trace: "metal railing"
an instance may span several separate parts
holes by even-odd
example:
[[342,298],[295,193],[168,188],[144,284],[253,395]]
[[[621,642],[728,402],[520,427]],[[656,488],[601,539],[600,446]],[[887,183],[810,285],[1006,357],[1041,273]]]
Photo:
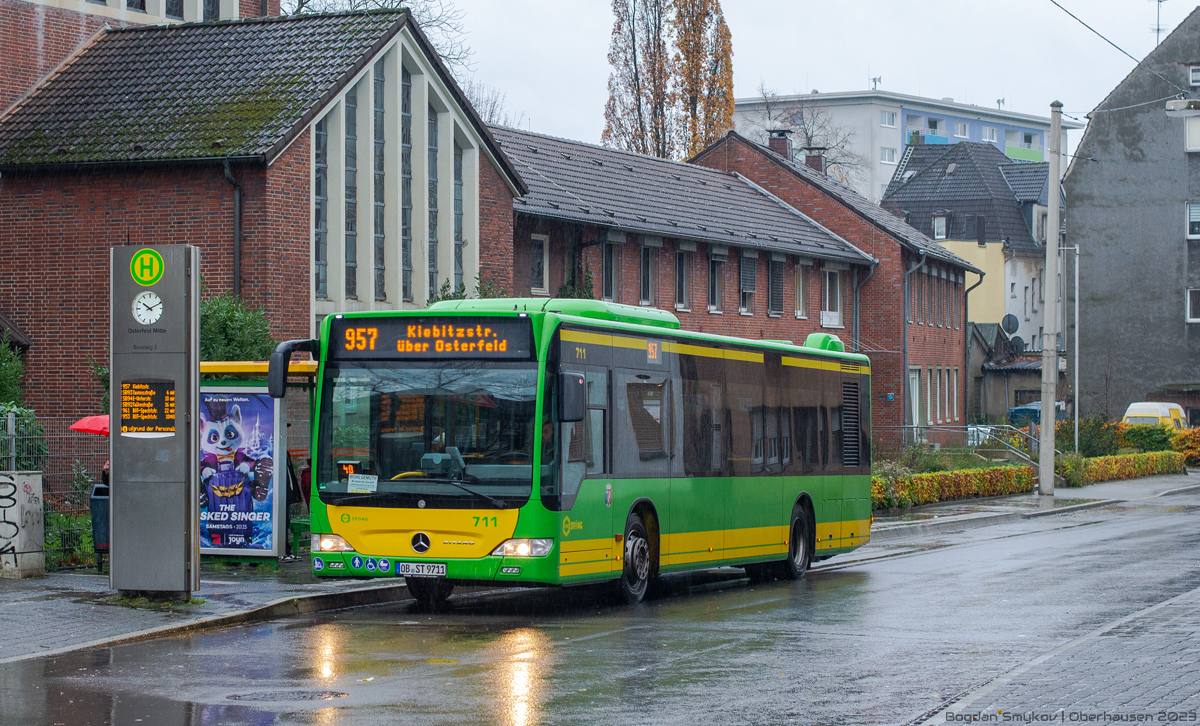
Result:
[[[938,447],[947,446],[961,446],[981,456],[980,451],[995,450],[996,446],[1030,466],[1036,466],[1039,446],[1039,435],[1007,424],[965,425],[954,426],[936,425],[874,426],[873,431],[901,431],[904,445],[917,445]],[[1057,472],[1061,470],[1063,452],[1055,448],[1056,480],[1065,483],[1065,479]]]

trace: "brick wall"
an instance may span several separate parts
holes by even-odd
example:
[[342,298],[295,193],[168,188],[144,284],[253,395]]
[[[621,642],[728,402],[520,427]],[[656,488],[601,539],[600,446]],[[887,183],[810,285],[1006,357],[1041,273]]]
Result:
[[100,29],[106,22],[115,27],[124,23],[98,16],[54,8],[21,0],[0,0],[0,78],[0,112],[18,99],[61,62],[79,45]]
[[[220,166],[176,166],[147,170],[99,171],[92,173],[5,174],[0,180],[0,228],[10,231],[12,243],[0,247],[0,305],[35,341],[26,354],[25,401],[43,416],[76,416],[99,412],[100,391],[88,374],[88,357],[103,363],[108,357],[109,247],[125,244],[145,245],[189,243],[200,247],[202,280],[209,296],[232,289],[233,190]],[[308,252],[308,139],[306,135],[291,146],[269,170],[259,167],[234,167],[234,173],[243,187],[242,295],[249,305],[266,309],[276,338],[295,338],[308,336],[309,271]]]
[[[902,352],[904,337],[904,274],[917,258],[904,250],[896,239],[833,197],[771,160],[765,151],[738,138],[727,136],[694,161],[710,168],[739,172],[880,261],[874,273],[861,290],[860,338],[862,350],[872,359],[874,405],[873,418],[877,438],[892,438],[884,433],[904,423],[904,384]],[[952,396],[949,426],[962,426],[966,420],[966,385],[965,325],[962,320],[962,285],[955,292],[960,319],[949,328],[916,324],[908,326],[908,363],[910,368],[921,367],[924,378],[927,366],[940,367],[958,368],[958,419],[954,418]],[[920,404],[924,412],[924,395]]]
[[[502,176],[485,154],[479,154],[479,221],[480,232],[479,249],[480,279],[512,291],[514,287],[514,263],[513,256],[514,224],[513,204],[514,196]],[[467,284],[469,292],[475,291],[473,281]]]

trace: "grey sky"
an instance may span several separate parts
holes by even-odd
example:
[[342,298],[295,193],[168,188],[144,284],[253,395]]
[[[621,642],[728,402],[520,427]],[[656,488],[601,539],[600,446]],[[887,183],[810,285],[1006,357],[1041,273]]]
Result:
[[[754,96],[760,81],[781,93],[869,89],[871,76],[882,76],[881,89],[995,107],[996,98],[1006,98],[1005,109],[1046,116],[1051,100],[1060,99],[1067,113],[1078,116],[1093,109],[1135,64],[1046,0],[1014,0],[1001,4],[977,1],[813,0],[722,0],[734,43],[735,96]],[[476,62],[476,78],[506,92],[509,112],[524,113],[529,126],[535,131],[596,143],[601,135],[609,69],[606,56],[613,21],[608,0],[453,0],[463,10]],[[1139,59],[1154,47],[1155,0],[1059,0],[1064,5]],[[1162,4],[1162,24],[1170,31],[1196,7],[1185,0],[1171,0]],[[1072,132],[1072,148],[1082,132]]]

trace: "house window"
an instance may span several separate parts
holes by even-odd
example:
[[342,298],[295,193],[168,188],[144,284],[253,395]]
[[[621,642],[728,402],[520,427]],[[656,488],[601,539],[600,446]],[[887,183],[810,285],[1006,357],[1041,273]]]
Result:
[[692,255],[687,251],[676,251],[675,278],[675,309],[686,311],[690,309],[691,267]]
[[374,284],[374,298],[379,301],[386,300],[385,233],[384,223],[385,207],[385,155],[384,72],[383,61],[378,61],[374,68],[374,109],[373,180]]
[[994,127],[986,126],[982,128],[982,140],[986,142],[997,143],[997,129]]
[[955,421],[959,420],[959,401],[958,397],[959,387],[959,368],[956,366],[953,370],[953,385],[952,389],[953,415]]
[[614,299],[615,279],[615,245],[610,243],[604,243],[602,250],[602,258],[601,262],[602,272],[602,298],[610,301]]
[[413,214],[412,189],[412,126],[411,103],[411,75],[407,69],[402,68],[401,100],[401,235],[402,289],[402,300],[413,301],[412,282],[412,218]]
[[709,261],[708,310],[712,312],[720,312],[723,308],[723,292],[725,256],[713,255]]
[[1187,312],[1186,322],[1193,323],[1200,323],[1200,289],[1191,289],[1187,291],[1187,298],[1186,302]]
[[935,407],[935,421],[941,424],[943,417],[943,370],[939,366],[936,370],[936,384],[934,401]]
[[1186,151],[1191,152],[1200,151],[1200,116],[1193,116],[1186,119]]
[[825,269],[823,275],[821,325],[825,327],[842,327],[841,295],[841,272],[837,270]]
[[942,240],[947,238],[947,217],[943,215],[933,216],[933,238],[936,240]]
[[438,269],[437,265],[438,251],[438,149],[439,142],[438,133],[438,113],[431,104],[428,108],[428,251],[428,294],[431,298],[437,294],[438,287],[437,283]]
[[1200,67],[1189,67],[1189,80],[1191,86],[1200,86]]
[[944,127],[944,120],[931,118],[928,121],[928,131],[930,135],[941,136],[945,136]]
[[784,262],[772,260],[768,264],[768,315],[778,316],[782,314],[784,303]]
[[1200,203],[1195,203],[1189,202],[1187,205],[1187,239],[1200,239]]
[[754,296],[756,289],[756,267],[757,259],[742,253],[739,257],[739,311],[744,314],[753,314]]
[[795,268],[795,314],[796,318],[807,318],[807,286],[806,282],[808,266],[798,264]]
[[549,237],[545,235],[531,235],[530,246],[530,286],[531,294],[538,295],[549,295],[547,277]]
[[463,173],[463,150],[456,140],[453,145],[454,185],[454,291],[465,290],[464,277],[463,252],[464,248],[463,223],[464,218],[463,197],[464,182]]
[[176,19],[183,19],[183,0],[166,0],[165,7],[165,13],[166,17]]
[[1048,218],[1048,213],[1041,213],[1038,218],[1037,227],[1037,240],[1044,244],[1046,241],[1046,230]]
[[955,122],[954,129],[955,127],[955,136],[959,138],[968,138],[968,124],[964,122]]
[[357,88],[352,88],[346,92],[344,105],[345,125],[345,183],[344,288],[345,299],[357,299],[357,135]]
[[314,176],[314,275],[315,295],[319,298],[328,298],[327,273],[328,253],[328,117],[322,119],[315,125]]
[[890,111],[881,111],[881,126],[891,128],[896,128],[897,115],[896,112]]
[[916,311],[914,315],[916,324],[923,324],[925,313],[925,300],[927,288],[927,280],[926,273],[923,271],[918,273],[916,280]]
[[925,405],[927,425],[932,425],[934,421],[933,416],[934,416],[933,407],[934,371],[932,367],[926,369],[926,400]]
[[211,21],[218,20],[220,16],[220,0],[203,0],[203,4],[202,21]]
[[145,4],[146,0],[127,0],[127,9],[137,11],[146,12],[146,8]]
[[880,159],[881,163],[890,164],[896,164],[896,148],[880,148]]
[[649,246],[642,246],[640,250],[640,282],[639,301],[641,305],[651,306],[655,305],[655,286],[656,278],[655,273],[657,249]]
[[1022,132],[1022,141],[1021,146],[1027,149],[1031,149],[1035,148],[1034,144],[1035,138],[1035,134],[1032,132]]

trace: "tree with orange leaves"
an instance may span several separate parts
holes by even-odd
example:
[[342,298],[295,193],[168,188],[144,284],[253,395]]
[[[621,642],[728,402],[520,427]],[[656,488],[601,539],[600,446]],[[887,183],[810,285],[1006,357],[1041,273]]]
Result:
[[694,156],[733,127],[734,110],[731,35],[718,0],[674,0],[672,22],[675,32],[676,51],[674,57],[680,106],[680,120],[681,146],[687,157]]

